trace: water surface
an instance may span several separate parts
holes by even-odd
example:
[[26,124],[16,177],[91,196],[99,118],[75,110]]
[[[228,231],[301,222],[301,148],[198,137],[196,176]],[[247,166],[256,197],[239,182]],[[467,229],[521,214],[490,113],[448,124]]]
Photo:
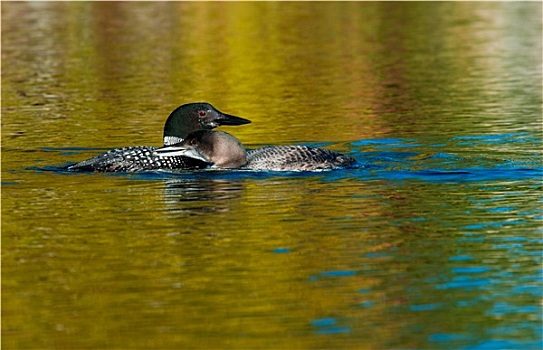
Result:
[[[2,345],[6,348],[284,348],[384,349],[393,348],[534,349],[541,347],[541,248],[543,232],[541,98],[541,4],[504,2],[406,3],[253,3],[7,2],[2,5]],[[93,174],[64,172],[62,167],[118,146],[161,144],[163,122],[179,104],[206,100],[225,112],[253,120],[251,125],[220,128],[235,135],[248,147],[292,143],[326,147],[350,154],[360,162],[357,169],[312,173],[225,171],[183,173]]]

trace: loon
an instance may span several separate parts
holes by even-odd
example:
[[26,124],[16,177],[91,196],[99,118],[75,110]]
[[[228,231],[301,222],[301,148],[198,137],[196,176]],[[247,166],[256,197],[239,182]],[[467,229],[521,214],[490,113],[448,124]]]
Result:
[[[67,167],[68,171],[107,172],[134,172],[147,170],[170,169],[180,168],[185,169],[195,169],[206,167],[207,163],[191,158],[181,156],[167,157],[160,156],[155,152],[158,147],[146,146],[133,146],[113,149],[105,153]],[[182,142],[191,132],[202,129],[212,129],[220,125],[241,125],[250,123],[249,120],[220,112],[210,104],[202,102],[181,105],[173,111],[165,122],[163,138],[164,147]]]
[[177,144],[163,147],[156,150],[158,154],[165,156],[184,156],[194,158],[210,164],[212,168],[237,168],[251,170],[290,171],[310,171],[327,170],[352,167],[356,166],[356,159],[330,150],[299,145],[275,146],[267,146],[247,151],[238,139],[226,132],[206,130],[199,130],[190,134],[181,142]]

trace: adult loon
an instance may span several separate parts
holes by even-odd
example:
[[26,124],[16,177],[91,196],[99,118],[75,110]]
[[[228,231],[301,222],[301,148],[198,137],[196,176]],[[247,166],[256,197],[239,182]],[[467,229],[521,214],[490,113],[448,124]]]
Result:
[[288,171],[307,171],[328,170],[356,166],[356,159],[330,150],[299,145],[277,146],[267,146],[253,150],[247,151],[238,139],[226,132],[206,130],[200,130],[190,134],[181,143],[157,149],[156,152],[165,156],[177,156],[181,155],[207,162],[215,168],[237,168],[253,170]]
[[[148,170],[183,168],[184,169],[205,168],[208,164],[196,159],[181,156],[161,157],[155,152],[157,148],[150,146],[136,146],[132,147],[115,148],[105,153],[72,165],[66,168],[71,171],[112,172],[134,172]],[[220,112],[210,104],[201,102],[185,104],[180,106],[173,111],[165,122],[163,138],[164,146],[176,144],[183,141],[189,133],[202,129],[210,130],[220,125],[241,125],[250,123],[249,120]]]

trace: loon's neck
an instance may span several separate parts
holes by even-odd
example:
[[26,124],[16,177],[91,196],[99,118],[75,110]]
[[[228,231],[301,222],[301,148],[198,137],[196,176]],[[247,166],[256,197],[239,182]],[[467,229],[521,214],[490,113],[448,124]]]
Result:
[[163,141],[164,139],[164,146],[170,146],[174,144],[181,143],[184,139],[180,137],[174,136],[164,136]]

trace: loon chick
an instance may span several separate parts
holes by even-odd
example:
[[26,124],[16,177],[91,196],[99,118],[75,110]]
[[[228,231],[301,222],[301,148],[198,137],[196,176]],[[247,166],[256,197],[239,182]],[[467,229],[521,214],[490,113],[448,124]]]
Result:
[[[147,146],[115,148],[105,153],[72,165],[66,168],[71,171],[112,172],[134,172],[148,170],[184,168],[205,168],[208,164],[193,158],[176,156],[170,157],[159,156],[155,151],[157,147]],[[172,145],[181,142],[192,132],[202,129],[212,129],[220,125],[241,125],[250,123],[249,120],[220,112],[208,103],[191,103],[182,105],[174,110],[165,122],[163,138],[164,146]]]
[[182,155],[206,162],[217,168],[239,168],[253,170],[288,171],[306,171],[327,170],[354,166],[357,162],[354,158],[328,150],[300,145],[278,146],[267,146],[253,150],[247,152],[239,140],[226,132],[206,130],[199,130],[188,135],[186,139],[178,144],[157,149],[157,153],[170,156],[177,156]]

